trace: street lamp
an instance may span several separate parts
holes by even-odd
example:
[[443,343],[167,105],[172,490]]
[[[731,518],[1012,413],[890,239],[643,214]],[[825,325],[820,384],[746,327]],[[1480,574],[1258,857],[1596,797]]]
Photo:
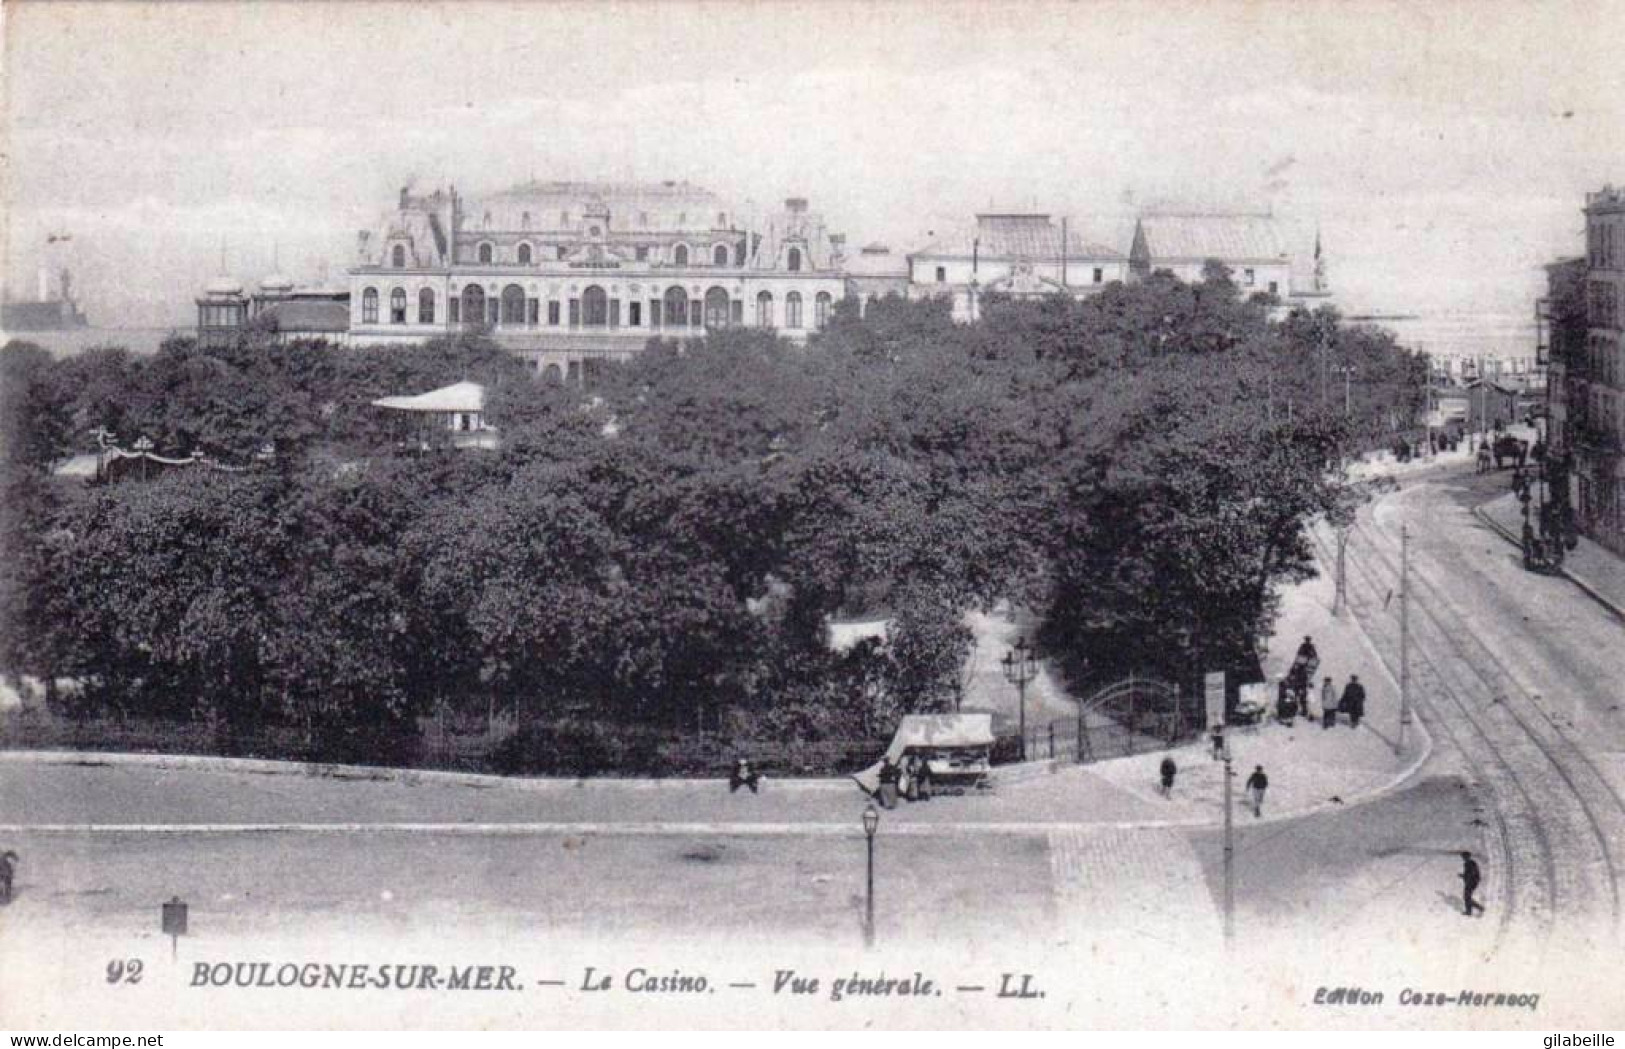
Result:
[[1345,400],[1345,417],[1351,417],[1352,413],[1351,406],[1351,393],[1350,376],[1358,370],[1356,366],[1349,364],[1345,364],[1336,367],[1334,370],[1343,376]]
[[142,480],[146,482],[148,474],[148,457],[154,446],[153,442],[143,435],[134,442],[133,447],[142,457]]
[[867,848],[867,885],[864,935],[866,948],[874,945],[874,902],[875,838],[880,818],[878,812],[871,803],[865,809],[862,815],[862,823],[866,838]]
[[1036,650],[1028,645],[1024,637],[1019,637],[1013,648],[1005,654],[1001,662],[1006,679],[1018,688],[1018,725],[1020,736],[1020,757],[1023,762],[1027,759],[1025,724],[1025,687],[1036,675]]

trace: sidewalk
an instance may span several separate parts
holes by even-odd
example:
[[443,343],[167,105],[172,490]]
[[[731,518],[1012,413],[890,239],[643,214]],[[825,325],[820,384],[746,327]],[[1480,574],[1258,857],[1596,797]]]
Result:
[[[1310,708],[1319,715],[1319,681],[1331,675],[1339,694],[1350,673],[1359,675],[1368,692],[1367,715],[1357,731],[1343,717],[1332,730],[1300,717],[1291,727],[1270,719],[1256,728],[1230,730],[1237,818],[1255,819],[1243,806],[1243,785],[1255,766],[1262,765],[1270,782],[1264,805],[1264,816],[1298,815],[1330,806],[1350,804],[1399,785],[1418,767],[1432,745],[1420,723],[1415,721],[1401,753],[1394,752],[1398,718],[1398,687],[1351,616],[1332,616],[1335,582],[1329,573],[1282,590],[1280,612],[1264,659],[1272,713],[1275,683],[1286,673],[1304,636],[1312,636],[1321,660]],[[1120,790],[1161,806],[1170,822],[1216,822],[1222,819],[1222,765],[1210,757],[1205,742],[1089,766],[1096,774]],[[1157,789],[1158,768],[1163,755],[1171,753],[1180,769],[1172,798],[1162,799]]]
[[[1560,573],[1619,618],[1625,621],[1625,560],[1591,540],[1581,536],[1576,549],[1566,554]],[[1509,493],[1475,508],[1474,513],[1515,546],[1521,546],[1523,516],[1521,505],[1514,494]]]

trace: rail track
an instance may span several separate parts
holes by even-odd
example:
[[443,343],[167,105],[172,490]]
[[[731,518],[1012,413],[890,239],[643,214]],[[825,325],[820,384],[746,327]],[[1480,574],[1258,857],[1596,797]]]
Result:
[[[1597,920],[1604,917],[1612,937],[1619,936],[1621,913],[1618,861],[1625,848],[1625,800],[1510,666],[1471,629],[1462,611],[1421,571],[1410,572],[1411,681],[1417,707],[1430,727],[1466,758],[1487,795],[1500,863],[1497,950],[1515,928],[1547,943],[1554,935],[1586,937],[1595,933]],[[1397,679],[1400,623],[1390,600],[1399,592],[1398,538],[1361,517],[1352,528],[1366,556],[1347,559],[1350,608]],[[1321,527],[1311,533],[1323,565],[1332,563],[1330,542]]]

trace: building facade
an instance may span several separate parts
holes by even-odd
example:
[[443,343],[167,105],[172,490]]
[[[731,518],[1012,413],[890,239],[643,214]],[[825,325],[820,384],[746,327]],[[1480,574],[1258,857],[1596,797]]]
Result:
[[1544,337],[1552,356],[1554,443],[1572,457],[1571,497],[1580,531],[1617,552],[1625,553],[1625,339],[1625,190],[1609,186],[1587,196],[1585,209],[1587,240],[1585,259],[1560,262],[1548,268],[1548,296],[1540,309]]
[[197,340],[202,348],[228,347],[247,334],[285,344],[300,339],[321,339],[334,344],[349,343],[349,292],[342,290],[296,287],[290,278],[277,274],[261,280],[257,293],[245,294],[241,283],[225,275],[210,282],[196,302],[198,310]]
[[396,209],[374,229],[360,232],[356,263],[350,271],[350,332],[357,344],[400,342],[473,329],[485,331],[547,378],[582,382],[600,361],[628,358],[652,337],[693,335],[728,326],[758,326],[799,341],[823,326],[845,291],[841,238],[831,235],[803,198],[788,198],[779,212],[765,216],[739,214],[709,191],[686,183],[535,182],[479,199],[463,199],[454,188],[418,195],[402,190]]
[[[1293,292],[1293,264],[1275,218],[1270,214],[1168,212],[1142,214],[1136,223],[1129,254],[1129,272],[1136,278],[1143,278],[1158,270],[1167,270],[1186,283],[1201,282],[1206,262],[1216,259],[1230,269],[1233,281],[1246,293],[1263,292],[1285,299]],[[1317,238],[1316,271],[1312,287],[1302,289],[1306,297],[1324,298],[1327,294]]]
[[968,322],[978,318],[982,298],[990,292],[1025,298],[1056,294],[1076,296],[1091,294],[1128,276],[1128,257],[1109,247],[1091,242],[1066,228],[1066,221],[1057,226],[1047,213],[980,213],[973,232],[936,240],[909,255],[909,295],[913,298],[951,298],[953,319]]

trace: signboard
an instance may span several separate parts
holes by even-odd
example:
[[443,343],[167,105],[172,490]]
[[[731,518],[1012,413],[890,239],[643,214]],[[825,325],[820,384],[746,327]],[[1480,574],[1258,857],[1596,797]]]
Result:
[[1225,719],[1225,671],[1207,673],[1204,678],[1205,718],[1208,726],[1224,723]]

